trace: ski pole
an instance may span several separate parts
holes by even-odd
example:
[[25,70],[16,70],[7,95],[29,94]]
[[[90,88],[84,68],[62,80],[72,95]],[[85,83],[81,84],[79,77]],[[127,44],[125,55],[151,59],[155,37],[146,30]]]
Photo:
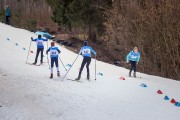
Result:
[[[48,53],[47,56],[47,62],[50,70],[49,58],[48,57]],[[47,51],[48,49],[48,40],[47,42]]]
[[32,40],[30,42],[28,53],[26,63],[27,64],[29,56],[30,49]]
[[95,81],[96,79],[96,54],[95,56]]
[[76,61],[80,54],[80,51],[78,55],[76,58],[72,64],[72,65],[68,70],[62,80],[62,82],[67,75],[72,67]]
[[67,70],[62,61],[60,57],[59,58],[59,59],[61,62],[65,70],[67,71]]

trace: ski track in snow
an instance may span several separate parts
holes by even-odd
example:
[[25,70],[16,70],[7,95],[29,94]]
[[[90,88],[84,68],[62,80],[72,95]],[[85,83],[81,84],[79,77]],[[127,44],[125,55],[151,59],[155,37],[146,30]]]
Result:
[[[33,33],[20,29],[5,25],[0,23],[0,56],[1,54],[0,63],[0,120],[145,120],[180,120],[180,107],[173,106],[170,102],[163,99],[165,95],[175,99],[180,102],[180,82],[159,77],[138,73],[136,74],[143,78],[139,79],[126,77],[128,73],[127,69],[108,64],[103,62],[97,61],[97,73],[103,73],[103,75],[97,75],[97,81],[94,80],[94,61],[93,59],[90,66],[91,74],[91,78],[90,82],[83,78],[81,80],[83,83],[67,80],[61,81],[66,72],[59,61],[61,76],[59,79],[56,75],[56,69],[54,69],[54,78],[49,80],[50,69],[49,71],[47,63],[40,66],[36,66],[25,64],[31,36],[36,37]],[[67,64],[71,64],[77,55],[61,46],[58,46],[62,52],[60,56],[65,65]],[[66,78],[76,78],[83,57],[80,56],[68,74]],[[34,60],[36,52],[36,44],[32,42],[31,51],[34,51],[29,56],[28,62],[32,63]],[[156,93],[159,89],[163,91],[163,96]],[[148,87],[144,88],[139,85],[144,82]],[[84,78],[86,75],[86,71],[84,67],[83,76]],[[119,77],[125,77],[127,80],[120,80]],[[46,56],[44,53],[44,62],[47,62]],[[44,52],[47,49],[46,46]],[[26,50],[22,49],[26,47]]]

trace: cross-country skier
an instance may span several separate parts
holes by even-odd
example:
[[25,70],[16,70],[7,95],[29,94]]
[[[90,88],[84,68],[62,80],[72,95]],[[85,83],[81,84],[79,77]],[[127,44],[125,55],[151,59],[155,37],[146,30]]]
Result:
[[55,63],[57,70],[57,74],[58,78],[60,75],[58,61],[58,54],[62,52],[57,48],[59,47],[55,47],[55,43],[53,42],[51,42],[51,46],[46,52],[47,55],[50,50],[51,64],[51,73],[50,78],[53,78],[53,69],[54,63]]
[[42,65],[43,61],[43,57],[44,45],[44,41],[48,41],[47,37],[46,39],[42,38],[42,36],[40,35],[38,35],[38,38],[34,39],[31,37],[32,41],[36,42],[37,44],[37,49],[35,61],[33,64],[36,65],[39,54],[41,51],[41,60],[40,61]]
[[89,70],[89,66],[91,62],[91,51],[96,57],[96,53],[89,45],[88,47],[88,42],[86,41],[84,41],[83,46],[81,49],[79,54],[81,54],[82,52],[83,59],[79,73],[78,78],[75,80],[80,80],[82,71],[86,63],[87,73],[87,78],[89,81],[90,75]]
[[135,48],[128,54],[126,58],[128,64],[129,62],[131,65],[131,67],[129,73],[129,77],[131,77],[131,73],[133,69],[134,71],[134,72],[133,76],[136,77],[136,66],[138,63],[140,59],[140,53],[138,52],[138,48],[137,47],[133,47]]

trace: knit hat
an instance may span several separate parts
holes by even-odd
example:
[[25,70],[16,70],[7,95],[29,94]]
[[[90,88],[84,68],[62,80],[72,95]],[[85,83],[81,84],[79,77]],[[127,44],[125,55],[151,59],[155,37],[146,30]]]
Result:
[[55,46],[55,43],[53,42],[51,42],[51,46]]

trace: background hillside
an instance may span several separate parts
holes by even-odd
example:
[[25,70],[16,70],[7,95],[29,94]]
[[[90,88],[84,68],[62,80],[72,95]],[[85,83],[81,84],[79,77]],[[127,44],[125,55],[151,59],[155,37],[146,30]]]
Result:
[[10,6],[11,12],[12,13],[11,24],[14,26],[28,29],[29,30],[33,30],[31,31],[38,29],[46,28],[50,28],[50,26],[53,30],[55,28],[55,24],[54,23],[51,19],[52,12],[50,7],[46,2],[45,0],[0,0],[0,21],[4,21],[4,17],[3,16],[5,8],[7,5]]
[[[146,73],[180,80],[180,13],[179,15],[180,7],[180,1],[178,0],[130,0],[13,0],[15,1],[7,0],[0,0],[1,11],[8,3],[11,8],[13,16],[12,21],[12,26],[19,26],[31,30],[36,30],[40,28],[48,28],[52,31],[56,32],[57,28],[61,28],[61,32],[75,36],[78,34],[85,35],[80,39],[89,39],[91,44],[98,52],[98,59],[104,61],[111,63],[118,61],[122,63],[125,61],[125,57],[134,46],[138,46],[142,56],[138,69],[140,71]],[[127,64],[119,64],[127,68]]]

